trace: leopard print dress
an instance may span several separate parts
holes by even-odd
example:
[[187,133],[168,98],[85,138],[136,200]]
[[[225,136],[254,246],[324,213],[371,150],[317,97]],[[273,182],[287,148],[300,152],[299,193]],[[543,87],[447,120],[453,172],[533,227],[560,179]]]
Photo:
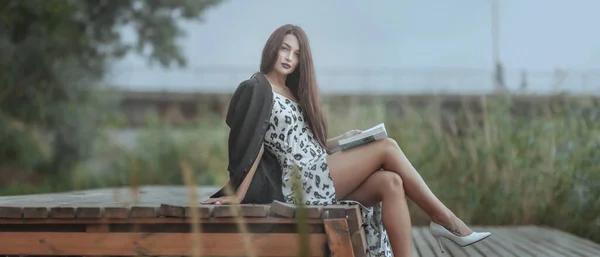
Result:
[[[368,247],[368,256],[376,257],[385,256],[393,256],[387,235],[382,222],[381,203],[372,207],[366,207],[356,201],[336,200],[335,191],[328,167],[327,160],[328,155],[326,151],[318,142],[304,119],[301,105],[273,91],[273,107],[268,130],[266,131],[264,143],[266,151],[273,153],[277,158],[282,170],[282,191],[285,202],[299,204],[294,192],[296,189],[293,185],[295,181],[301,182],[301,192],[306,205],[322,205],[337,204],[360,205]],[[298,167],[297,172],[293,172],[292,166]]]

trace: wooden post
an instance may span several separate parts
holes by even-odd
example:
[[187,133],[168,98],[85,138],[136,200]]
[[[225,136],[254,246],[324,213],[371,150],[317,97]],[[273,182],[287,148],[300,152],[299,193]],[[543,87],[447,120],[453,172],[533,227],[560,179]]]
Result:
[[346,219],[324,219],[324,224],[325,230],[327,237],[327,241],[333,257],[355,257],[349,230],[348,223]]

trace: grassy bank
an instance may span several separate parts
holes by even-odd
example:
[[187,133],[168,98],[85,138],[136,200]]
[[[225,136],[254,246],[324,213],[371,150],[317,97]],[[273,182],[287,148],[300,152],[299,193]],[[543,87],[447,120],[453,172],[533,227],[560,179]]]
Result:
[[[600,113],[599,108],[583,100],[557,107],[549,106],[528,114],[521,114],[511,106],[511,98],[501,97],[483,101],[483,111],[476,113],[464,109],[448,114],[434,105],[415,108],[403,106],[401,116],[396,109],[386,109],[383,103],[354,104],[342,107],[327,105],[331,137],[355,128],[365,129],[380,122],[385,122],[390,136],[395,138],[437,196],[469,224],[502,225],[535,224],[552,226],[600,242]],[[149,120],[149,128],[136,139],[137,145],[122,145],[107,136],[98,142],[95,152],[95,165],[99,171],[90,172],[90,167],[83,165],[67,178],[55,178],[61,181],[61,190],[66,190],[110,186],[126,186],[144,184],[182,184],[183,176],[180,166],[181,161],[188,163],[196,174],[196,181],[204,185],[222,184],[227,178],[227,127],[218,115],[208,114],[195,126],[175,130],[153,119]],[[5,189],[2,194],[58,190],[50,185],[28,189],[21,186]],[[427,219],[423,212],[411,202],[411,214],[414,225],[424,225]]]

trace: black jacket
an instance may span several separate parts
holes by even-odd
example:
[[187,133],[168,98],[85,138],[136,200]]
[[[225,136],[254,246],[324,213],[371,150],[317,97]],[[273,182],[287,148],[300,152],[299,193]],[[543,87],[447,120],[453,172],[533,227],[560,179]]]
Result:
[[[231,99],[226,117],[226,123],[230,128],[228,143],[228,151],[229,159],[228,168],[230,180],[228,184],[231,188],[232,195],[243,181],[257,157],[266,132],[268,128],[273,104],[273,97],[272,88],[263,73],[257,72],[249,79],[242,82],[235,91]],[[281,189],[281,168],[275,156],[265,150],[260,161],[254,176],[242,203],[252,203],[261,204],[270,203],[274,200],[284,201]],[[210,197],[214,198],[226,195],[225,186]]]

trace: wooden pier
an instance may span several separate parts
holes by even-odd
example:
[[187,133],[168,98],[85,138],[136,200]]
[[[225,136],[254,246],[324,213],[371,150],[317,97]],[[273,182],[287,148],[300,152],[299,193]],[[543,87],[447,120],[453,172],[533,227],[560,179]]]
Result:
[[[189,191],[185,187],[153,186],[138,188],[101,189],[50,194],[11,196],[0,197],[0,255],[41,255],[62,256],[103,255],[127,256],[134,255],[193,255],[194,244],[190,243],[191,222],[197,217],[203,234],[198,237],[204,242],[200,249],[202,253],[214,256],[236,256],[245,254],[244,236],[239,232],[240,220],[237,216],[242,216],[253,247],[257,247],[256,256],[295,256],[300,248],[295,232],[296,226],[293,216],[293,211],[282,205],[243,205],[236,211],[228,206],[202,206],[192,209],[188,198]],[[441,252],[439,246],[426,227],[413,227],[414,256],[432,257],[457,256],[600,256],[600,245],[593,242],[556,229],[536,226],[509,226],[495,227],[475,226],[474,231],[488,231],[493,234],[483,241],[467,247],[459,247],[448,240],[442,239],[445,252]],[[324,245],[328,245],[335,256],[364,256],[365,245],[357,208],[331,206],[326,208],[316,207],[308,210],[307,228],[310,234],[308,241],[311,245],[310,256],[323,256]],[[199,199],[206,199],[216,188],[201,187],[194,191]]]

